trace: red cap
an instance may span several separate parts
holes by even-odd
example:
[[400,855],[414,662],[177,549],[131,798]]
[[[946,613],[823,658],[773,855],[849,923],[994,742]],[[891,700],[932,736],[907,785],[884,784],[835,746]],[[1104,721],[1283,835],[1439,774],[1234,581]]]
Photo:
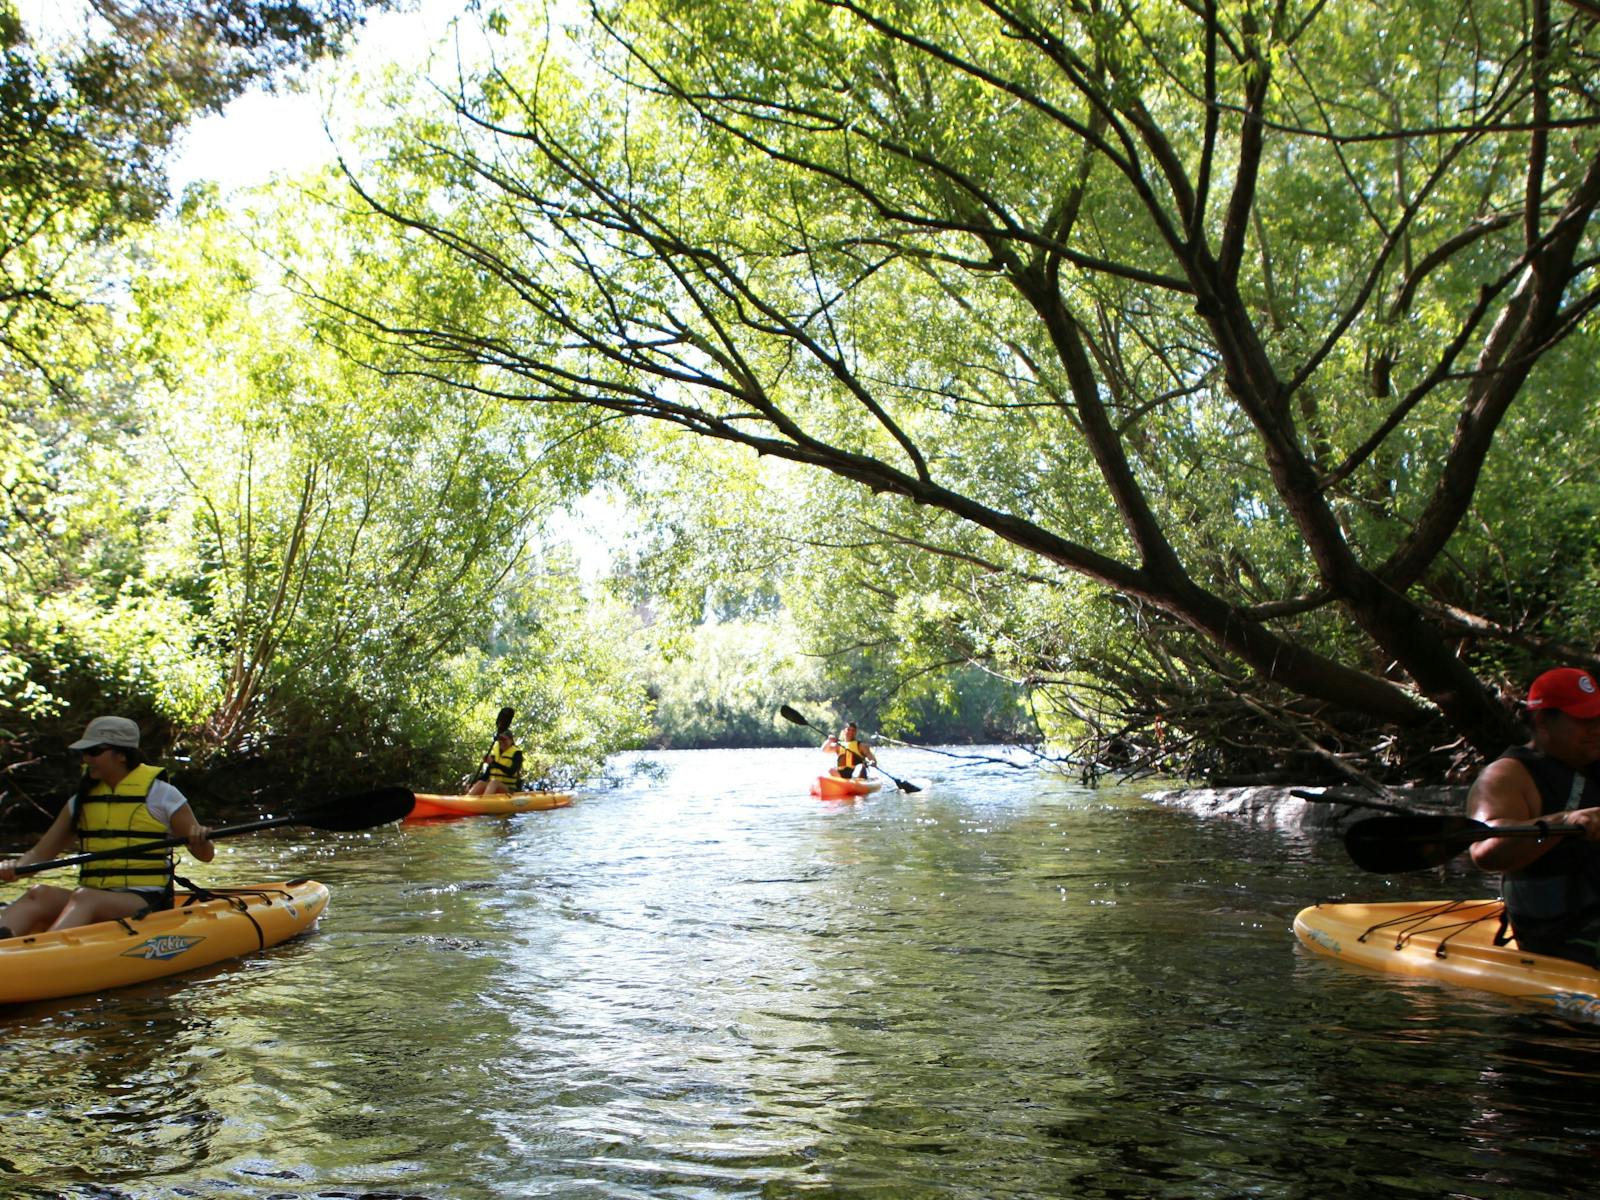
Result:
[[1529,689],[1527,704],[1528,709],[1555,709],[1575,718],[1584,719],[1600,716],[1600,685],[1588,672],[1574,668],[1557,668],[1545,672],[1535,679]]

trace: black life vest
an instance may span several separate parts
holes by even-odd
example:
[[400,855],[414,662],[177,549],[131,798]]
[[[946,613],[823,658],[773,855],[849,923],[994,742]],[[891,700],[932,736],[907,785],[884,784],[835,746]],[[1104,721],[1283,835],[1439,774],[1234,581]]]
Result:
[[[1574,836],[1558,837],[1549,850],[1524,868],[1504,873],[1501,888],[1512,927],[1527,930],[1581,923],[1600,912],[1600,844]],[[1530,774],[1540,797],[1540,819],[1579,808],[1600,807],[1600,763],[1579,772],[1542,752],[1525,746],[1513,746],[1500,756],[1518,761]]]

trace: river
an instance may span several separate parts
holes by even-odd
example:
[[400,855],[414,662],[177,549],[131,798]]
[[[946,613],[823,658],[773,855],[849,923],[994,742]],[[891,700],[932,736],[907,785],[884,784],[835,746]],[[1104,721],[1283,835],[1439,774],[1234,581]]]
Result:
[[227,840],[196,879],[215,884],[310,876],[329,884],[334,899],[318,930],[264,954],[175,980],[1,1012],[0,1197],[561,1198],[1008,1197],[1133,1198],[1538,1197],[1591,1195],[1600,1126],[1600,1029],[1487,995],[1367,974],[1302,952],[1289,929],[1296,909],[1315,900],[1483,893],[1469,869],[1390,881],[1360,874],[1337,846],[1153,804],[1131,788],[1086,789],[1049,774],[915,751],[884,751],[885,766],[925,787],[841,804],[806,797],[815,750],[637,754],[613,764],[622,782],[585,789],[569,810],[332,834],[292,828]]

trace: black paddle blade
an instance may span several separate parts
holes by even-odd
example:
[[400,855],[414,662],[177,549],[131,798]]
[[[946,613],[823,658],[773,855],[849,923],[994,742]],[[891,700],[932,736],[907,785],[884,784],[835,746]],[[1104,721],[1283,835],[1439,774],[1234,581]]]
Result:
[[784,719],[796,724],[816,728],[803,716],[791,707],[786,704],[779,707],[780,714]]
[[1397,873],[1438,866],[1453,859],[1475,841],[1498,835],[1493,827],[1464,816],[1441,815],[1437,816],[1384,816],[1368,818],[1353,824],[1344,835],[1345,848],[1356,865],[1365,870],[1380,873]]
[[415,796],[410,790],[397,786],[344,796],[294,815],[288,823],[299,824],[328,831],[358,831],[398,821],[409,815],[415,803]]
[[874,765],[874,769],[894,783],[899,790],[908,794],[917,793],[922,790],[919,786],[893,776]]
[[496,730],[497,734],[508,731],[510,728],[515,715],[515,710],[510,705],[501,709],[497,717]]

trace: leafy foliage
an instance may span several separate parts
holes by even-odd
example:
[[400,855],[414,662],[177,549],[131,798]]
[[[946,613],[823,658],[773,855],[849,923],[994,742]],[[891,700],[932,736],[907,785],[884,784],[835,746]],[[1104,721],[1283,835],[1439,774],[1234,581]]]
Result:
[[168,198],[163,161],[177,134],[196,113],[218,110],[247,86],[280,80],[300,64],[335,51],[369,5],[339,0],[261,4],[253,0],[212,3],[100,0],[83,37],[41,38],[25,24],[14,2],[0,0],[0,602],[0,716],[21,739],[81,701],[129,703],[142,716],[151,696],[179,722],[193,717],[211,683],[185,647],[193,627],[186,605],[150,593],[141,582],[141,521],[149,498],[126,493],[123,458],[142,426],[127,362],[118,353],[112,313],[117,296],[115,239],[156,216]]
[[7,613],[4,721],[46,747],[90,711],[117,710],[141,720],[153,745],[173,744],[226,800],[245,790],[369,785],[375,778],[446,790],[475,763],[495,708],[514,705],[530,772],[546,783],[572,783],[610,750],[639,742],[651,716],[641,669],[626,649],[633,616],[610,603],[587,604],[560,519],[564,504],[591,486],[614,452],[601,433],[587,439],[562,421],[461,396],[452,388],[351,357],[337,326],[320,327],[291,289],[313,278],[326,296],[367,284],[337,253],[340,226],[289,190],[248,217],[194,202],[180,223],[148,232],[131,250],[117,371],[98,382],[132,398],[113,447],[83,441],[58,470],[75,494],[62,500],[54,538],[39,538],[37,591],[18,585]]
[[[1499,691],[1552,659],[1592,663],[1592,610],[1505,601],[1551,571],[1583,597],[1591,556],[1500,537],[1500,518],[1519,506],[1538,530],[1589,496],[1562,493],[1556,457],[1591,461],[1595,444],[1572,365],[1592,357],[1600,154],[1591,77],[1595,23],[1580,11],[1476,0],[1356,6],[903,4],[826,0],[769,8],[707,0],[594,3],[578,56],[543,36],[537,13],[506,9],[494,63],[467,77],[448,110],[398,121],[353,180],[367,204],[476,281],[473,309],[446,312],[386,294],[359,310],[372,329],[431,370],[497,397],[653,420],[863,485],[872,499],[839,505],[878,551],[853,553],[850,576],[872,625],[1042,687],[1102,741],[1212,735],[1244,764],[1313,764],[1331,773],[1436,773],[1458,756],[1496,752],[1516,731]],[[1551,487],[1513,501],[1531,458]],[[1559,456],[1537,431],[1560,430]]]

